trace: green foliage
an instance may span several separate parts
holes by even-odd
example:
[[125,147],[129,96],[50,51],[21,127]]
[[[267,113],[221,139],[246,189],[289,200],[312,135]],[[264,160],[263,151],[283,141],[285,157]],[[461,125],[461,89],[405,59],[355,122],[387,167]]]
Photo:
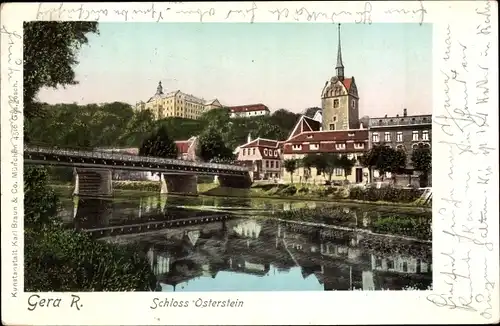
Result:
[[396,234],[406,236],[415,237],[421,239],[427,240],[431,240],[432,238],[431,219],[426,217],[414,218],[396,215],[390,215],[392,216],[382,217],[376,220],[372,224],[372,231],[379,233],[383,233]]
[[59,201],[53,189],[48,184],[48,172],[44,167],[27,165],[24,168],[24,224],[25,228],[41,229],[46,226],[56,225],[62,222],[57,217],[59,206]]
[[311,118],[315,115],[317,111],[321,111],[322,109],[318,107],[309,107],[311,108],[307,108],[304,112],[304,115]]
[[423,187],[427,186],[428,176],[432,168],[432,154],[431,149],[420,146],[412,151],[411,161],[414,169],[421,172],[420,180]]
[[170,136],[166,126],[162,125],[151,136],[144,140],[139,150],[139,155],[146,156],[151,156],[165,158],[177,158],[178,152],[177,146],[174,141]]
[[356,160],[354,159],[349,159],[346,155],[342,155],[337,161],[336,159],[336,163],[338,167],[344,170],[344,175],[347,180],[347,176],[351,174],[352,169],[354,166],[356,162]]
[[368,201],[379,201],[396,202],[409,203],[414,202],[422,196],[422,191],[417,189],[403,189],[391,187],[374,188],[372,187],[370,188],[354,187],[350,189],[349,196],[350,199]]
[[372,167],[379,171],[382,175],[389,171],[393,174],[403,171],[406,165],[406,154],[401,150],[396,150],[390,147],[383,145],[378,145],[380,146],[375,146],[367,153],[360,158],[360,163],[364,166],[370,168],[370,174]]
[[84,45],[88,43],[87,33],[98,33],[98,26],[96,22],[82,22],[30,21],[23,24],[23,37],[24,81],[23,85],[24,97],[24,116],[29,119],[40,114],[40,106],[35,103],[36,96],[39,90],[44,87],[54,87],[77,84],[73,67],[78,63],[77,58],[77,51]]
[[291,179],[291,183],[293,183],[293,174],[298,167],[298,160],[294,159],[286,159],[288,160],[284,160],[283,165],[286,171],[290,173]]
[[199,137],[198,142],[199,140],[198,154],[204,161],[221,162],[230,161],[234,159],[234,155],[231,149],[227,147],[224,141],[220,132],[216,128],[212,126],[203,132]]
[[57,228],[45,230],[41,232],[25,231],[25,290],[30,292],[65,291],[149,291],[155,288],[156,280],[146,257],[135,248],[128,246],[117,245],[93,240],[87,234]]
[[120,181],[114,180],[113,183],[113,189],[122,190],[148,191],[155,192],[159,192],[161,186],[159,182],[155,181]]

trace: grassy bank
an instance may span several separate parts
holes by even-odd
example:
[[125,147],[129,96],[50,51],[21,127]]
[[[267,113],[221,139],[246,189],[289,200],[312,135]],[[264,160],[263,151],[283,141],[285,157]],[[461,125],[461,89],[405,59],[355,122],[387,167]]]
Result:
[[408,213],[397,212],[363,211],[338,207],[323,207],[314,209],[303,209],[279,212],[274,214],[274,218],[285,221],[303,222],[304,225],[319,225],[334,226],[347,229],[356,230],[362,230],[377,234],[393,235],[405,238],[412,238],[420,240],[429,241],[432,239],[432,215],[430,212]]

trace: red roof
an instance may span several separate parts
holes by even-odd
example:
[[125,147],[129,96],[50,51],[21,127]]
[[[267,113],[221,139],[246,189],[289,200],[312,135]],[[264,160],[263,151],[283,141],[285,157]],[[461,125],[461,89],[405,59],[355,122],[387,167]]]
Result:
[[261,111],[265,111],[263,110],[269,111],[268,107],[262,104],[253,104],[249,105],[233,106],[229,107],[230,111],[230,112],[235,113],[246,112]]
[[352,78],[344,78],[342,82],[346,89],[349,90],[351,86],[352,82]]
[[[334,152],[363,152],[368,150],[368,130],[352,130],[330,131],[325,131],[303,132],[286,141],[283,150],[283,154],[290,154],[294,153],[298,154],[309,153]],[[296,150],[292,149],[292,145],[302,145],[300,150]],[[338,148],[336,144],[345,144],[344,148]],[[318,149],[310,149],[311,145],[317,145]],[[355,147],[355,144],[359,145],[364,143],[363,148]]]
[[279,141],[266,139],[258,138],[248,143],[241,146],[240,148],[244,148],[261,147],[274,148],[278,148],[278,145]]
[[192,141],[188,140],[183,140],[181,141],[175,141],[175,143],[177,147],[179,154],[187,153],[192,143]]

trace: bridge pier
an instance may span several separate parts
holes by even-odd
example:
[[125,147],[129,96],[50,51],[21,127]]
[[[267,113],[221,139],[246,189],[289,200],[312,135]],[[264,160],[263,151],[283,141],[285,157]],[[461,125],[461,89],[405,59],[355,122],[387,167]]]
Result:
[[162,173],[160,176],[161,188],[160,194],[174,193],[181,194],[197,194],[197,183],[198,179],[196,175],[189,175],[181,174],[183,175],[175,174],[166,174]]
[[73,195],[86,196],[110,197],[113,195],[112,178],[112,171],[109,169],[97,169],[79,168],[75,168],[75,186],[74,190]]

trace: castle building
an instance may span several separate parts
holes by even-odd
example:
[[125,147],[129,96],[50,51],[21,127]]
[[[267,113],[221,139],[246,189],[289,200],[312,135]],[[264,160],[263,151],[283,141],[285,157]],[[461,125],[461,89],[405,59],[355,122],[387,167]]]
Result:
[[222,106],[219,101],[215,99],[208,101],[189,94],[184,93],[179,90],[167,93],[164,93],[162,85],[160,80],[156,93],[146,102],[140,102],[136,104],[136,109],[141,110],[147,109],[151,111],[156,119],[162,119],[168,117],[178,117],[192,119],[197,119],[205,112],[215,108],[221,108]]
[[234,106],[228,107],[230,111],[230,117],[233,118],[252,117],[259,116],[267,115],[271,114],[269,109],[266,105],[262,104],[252,104],[250,105],[246,105]]
[[340,23],[338,26],[338,47],[336,68],[336,75],[326,82],[321,95],[322,103],[322,130],[334,130],[359,129],[359,97],[354,77],[349,78],[345,78],[342,58],[340,30]]

